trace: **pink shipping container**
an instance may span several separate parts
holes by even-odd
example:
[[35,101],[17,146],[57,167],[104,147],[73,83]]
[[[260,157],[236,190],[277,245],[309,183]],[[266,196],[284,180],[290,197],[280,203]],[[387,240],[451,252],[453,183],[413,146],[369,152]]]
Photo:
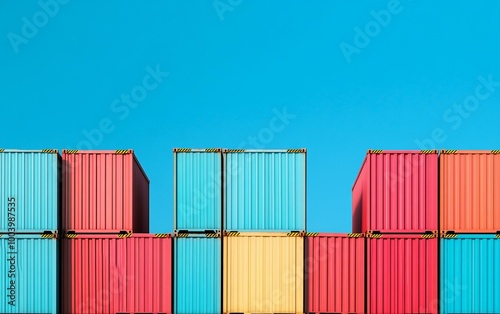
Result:
[[172,313],[172,237],[167,234],[160,234],[152,235],[143,234],[139,235],[67,235],[75,238],[62,240],[61,285],[62,313],[100,313],[104,314],[127,313]]
[[63,150],[62,158],[63,162],[63,186],[62,227],[64,232],[89,233],[116,233],[122,231],[138,233],[149,233],[149,180],[134,154],[132,150],[98,151]]
[[365,313],[365,240],[362,234],[324,234],[308,233],[306,239],[305,281],[306,293],[305,305],[307,313],[331,313],[348,314],[352,313],[361,314]]
[[407,314],[437,314],[439,301],[438,296],[438,239],[436,234],[414,235],[389,235],[373,234],[367,241],[367,314],[386,314],[390,313]]
[[438,150],[418,151],[393,151],[369,150],[353,187],[352,196],[352,232],[369,233],[376,231],[383,233],[421,233],[438,230]]

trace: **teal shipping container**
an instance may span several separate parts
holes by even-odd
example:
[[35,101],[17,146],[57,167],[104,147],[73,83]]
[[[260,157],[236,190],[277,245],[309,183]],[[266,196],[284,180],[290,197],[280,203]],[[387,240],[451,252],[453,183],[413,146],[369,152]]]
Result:
[[292,231],[304,231],[306,224],[306,149],[274,150],[253,150],[225,149],[224,153],[225,169],[225,189],[224,229],[228,231],[266,231],[270,230],[283,232]]
[[179,314],[220,314],[222,309],[222,274],[222,253],[221,249],[222,243],[220,235],[206,235],[196,236],[192,237],[182,238],[178,237],[174,241],[174,313]]
[[0,285],[2,289],[2,293],[0,299],[0,313],[46,313],[54,314],[58,313],[58,288],[59,284],[58,271],[58,242],[52,234],[42,235],[16,235],[0,234]]
[[57,150],[28,151],[8,150],[0,149],[0,214],[0,233],[42,233],[46,231],[54,232],[59,229],[59,174],[60,157]]
[[222,154],[221,149],[184,149],[178,148],[174,150],[174,229],[192,231],[221,230],[222,226]]
[[476,313],[500,313],[500,235],[490,234],[481,235],[477,234],[446,235],[441,241],[440,290],[440,299],[441,313],[445,314]]

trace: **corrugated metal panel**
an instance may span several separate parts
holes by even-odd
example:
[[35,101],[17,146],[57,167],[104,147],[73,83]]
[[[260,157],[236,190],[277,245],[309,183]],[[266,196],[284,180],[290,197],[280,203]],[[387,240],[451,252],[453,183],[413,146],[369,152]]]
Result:
[[224,272],[223,284],[224,286],[223,313],[304,313],[304,283],[303,279],[304,261],[304,238],[288,236],[275,233],[242,233],[238,236],[230,237],[224,237],[224,260],[223,264]]
[[500,230],[500,154],[496,151],[454,151],[446,150],[441,152],[440,159],[440,211],[441,231],[454,231],[458,233],[494,233]]
[[306,210],[306,150],[274,151],[251,151],[225,150],[225,164],[226,184],[224,220],[226,230],[252,231],[277,230],[281,231],[298,230],[305,230]]
[[0,154],[0,211],[6,216],[0,219],[0,232],[9,232],[9,217],[15,220],[14,232],[23,232],[42,233],[46,231],[56,231],[59,227],[59,192],[58,175],[60,159],[57,151],[24,151],[4,150]]
[[359,234],[318,234],[311,233],[306,238],[305,283],[306,290],[305,313],[353,313],[362,314],[365,310],[365,239]]
[[120,238],[116,235],[78,235],[75,239],[62,239],[62,313],[133,313],[137,312],[154,313],[172,313],[172,239],[168,237],[157,237],[153,235],[134,235],[128,238]]
[[438,230],[438,151],[383,151],[369,150],[353,188],[353,232],[360,232],[379,231],[383,233],[404,233],[408,232],[419,233]]
[[201,150],[185,149],[174,149],[174,229],[179,230],[199,231],[208,230],[221,230],[222,226],[222,155],[220,149],[205,149]]
[[149,229],[149,181],[134,155],[132,150],[104,151],[79,151],[63,150],[63,201],[62,216],[63,230],[80,232],[109,233],[118,232],[123,230],[138,233],[147,233]]
[[[49,313],[54,314],[58,313],[58,253],[58,242],[54,239],[45,239],[38,235],[15,235],[15,239],[13,243],[7,234],[2,234],[0,240],[0,280],[2,289],[2,293],[0,299],[0,313]],[[15,281],[12,286],[11,281]]]
[[500,282],[500,264],[498,261],[500,257],[500,239],[495,238],[495,235],[459,235],[454,239],[441,239],[441,278],[440,282],[441,296],[441,313],[445,314],[458,313],[500,313],[500,290],[498,286]]
[[177,314],[219,314],[221,311],[221,243],[221,238],[192,237],[194,238],[175,238],[174,255],[175,260],[174,265],[174,312]]
[[408,314],[426,313],[437,314],[439,301],[438,296],[438,239],[433,235],[427,235],[433,238],[426,238],[421,235],[374,235],[374,237],[381,236],[381,238],[367,238],[367,313],[372,314],[385,314],[389,313]]
[[173,285],[172,270],[173,239],[168,235],[136,235],[132,237],[128,238],[121,242],[126,250],[126,257],[125,261],[126,273],[126,278],[131,279],[126,281],[126,293],[121,295],[119,306],[119,312],[124,313],[173,313],[172,300],[173,293],[172,290]]

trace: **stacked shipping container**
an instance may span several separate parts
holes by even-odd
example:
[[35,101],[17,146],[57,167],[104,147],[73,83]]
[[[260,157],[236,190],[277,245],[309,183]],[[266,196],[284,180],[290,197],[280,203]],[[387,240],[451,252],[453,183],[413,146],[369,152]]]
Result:
[[306,233],[305,264],[305,312],[317,314],[324,313],[339,313],[343,314],[352,313],[365,314],[365,240],[362,234],[328,234]]
[[0,218],[0,281],[5,289],[5,293],[0,300],[0,313],[49,313],[54,314],[58,312],[58,268],[59,264],[57,234],[59,227],[59,181],[60,157],[56,150],[25,151],[0,149],[0,184],[1,212],[4,217]]
[[63,150],[62,208],[62,228],[65,234],[62,243],[62,313],[132,313],[139,312],[162,313],[172,313],[172,240],[170,235],[164,234],[151,235],[146,234],[149,230],[149,181],[133,152],[129,150],[103,151],[91,151]]
[[438,313],[438,154],[437,150],[419,151],[393,151],[369,150],[353,188],[353,231],[367,234],[366,312],[370,314],[405,313]]
[[63,150],[62,158],[63,166],[62,226],[65,233],[90,233],[94,234],[107,233],[131,232],[140,233],[149,233],[149,181],[132,150],[98,151]]
[[224,154],[224,176],[225,187],[224,198],[223,277],[223,313],[304,313],[304,302],[303,268],[304,262],[304,234],[306,223],[306,149],[276,150],[259,150],[225,149]]
[[215,314],[221,312],[222,288],[222,241],[221,236],[222,228],[223,162],[221,149],[174,149],[174,223],[175,235],[174,276],[174,312],[180,314]]
[[441,248],[440,275],[441,313],[500,313],[500,291],[497,286],[500,281],[500,264],[496,261],[500,255],[500,181],[500,151],[472,151],[442,150],[440,156],[440,200]]

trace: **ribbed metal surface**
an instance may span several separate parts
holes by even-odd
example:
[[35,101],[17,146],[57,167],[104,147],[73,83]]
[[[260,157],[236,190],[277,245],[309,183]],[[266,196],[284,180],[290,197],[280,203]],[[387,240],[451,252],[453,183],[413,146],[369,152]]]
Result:
[[441,313],[445,314],[458,313],[500,313],[500,290],[498,286],[500,282],[500,264],[498,261],[500,258],[500,239],[496,239],[494,235],[459,235],[454,239],[441,239],[441,278],[440,282],[441,298]]
[[206,152],[202,150],[193,152],[174,152],[174,181],[175,191],[174,214],[174,229],[179,230],[199,231],[208,230],[221,230],[222,226],[222,158],[221,152]]
[[229,152],[225,153],[226,192],[225,197],[225,229],[242,231],[269,230],[283,231],[294,230],[305,230],[306,196],[306,153],[268,152],[256,152],[233,153]]
[[500,230],[500,154],[494,154],[489,151],[457,151],[451,154],[443,151],[440,156],[440,175],[441,229],[445,231],[454,231],[458,233],[494,233]]
[[353,313],[362,314],[365,310],[365,239],[361,237],[357,238],[344,234],[320,234],[316,236],[305,238],[306,243],[305,278],[306,286],[305,313]]
[[419,151],[384,151],[380,153],[369,150],[353,188],[353,222],[353,232],[366,232],[375,230],[384,233],[418,233],[438,230],[438,155],[437,151],[423,153]]
[[172,238],[157,238],[153,235],[134,235],[129,238],[120,238],[116,235],[79,235],[74,239],[62,239],[62,313],[113,313],[172,313],[172,292],[171,288],[172,276]]
[[[59,291],[58,276],[58,254],[57,241],[54,239],[43,239],[38,235],[16,235],[14,243],[10,242],[8,236],[4,234],[0,239],[0,280],[2,289],[2,293],[0,299],[0,313],[49,313],[54,314],[58,313],[58,295]],[[14,290],[8,290],[11,286],[11,280],[15,281]],[[15,254],[11,254],[14,248]],[[8,303],[14,301],[13,305]],[[7,296],[13,296],[13,299]]]
[[138,233],[147,233],[149,229],[149,181],[132,151],[86,151],[80,151],[74,153],[63,151],[63,197],[62,222],[64,231],[104,233],[118,232],[123,230]]
[[126,282],[134,280],[127,277],[125,262],[122,255],[118,253],[117,238],[101,238],[97,236],[93,238],[61,239],[62,245],[62,282],[61,287],[62,313],[100,313],[105,314],[118,313],[120,294],[124,292]]
[[174,312],[177,314],[219,314],[221,310],[221,238],[216,238],[195,237],[191,238],[181,238],[175,239],[174,252]]
[[237,237],[224,237],[224,277],[223,281],[224,289],[223,313],[304,313],[304,282],[303,278],[304,262],[304,237],[289,237],[283,234],[263,233],[242,233]]
[[9,217],[15,220],[15,232],[35,232],[54,231],[59,228],[58,205],[59,188],[58,179],[59,158],[57,153],[46,153],[39,151],[18,151],[6,150],[0,154],[0,211],[2,215],[0,222],[0,232],[9,232]]
[[424,239],[419,235],[384,235],[379,239],[367,239],[367,313],[374,314],[385,314],[389,313],[408,314],[424,313],[437,314],[439,302],[438,295],[438,238]]
[[172,264],[173,242],[173,238],[157,238],[153,235],[135,235],[120,242],[126,251],[126,258],[124,258],[127,279],[126,293],[121,295],[119,307],[119,312],[124,313],[173,313],[172,302]]

